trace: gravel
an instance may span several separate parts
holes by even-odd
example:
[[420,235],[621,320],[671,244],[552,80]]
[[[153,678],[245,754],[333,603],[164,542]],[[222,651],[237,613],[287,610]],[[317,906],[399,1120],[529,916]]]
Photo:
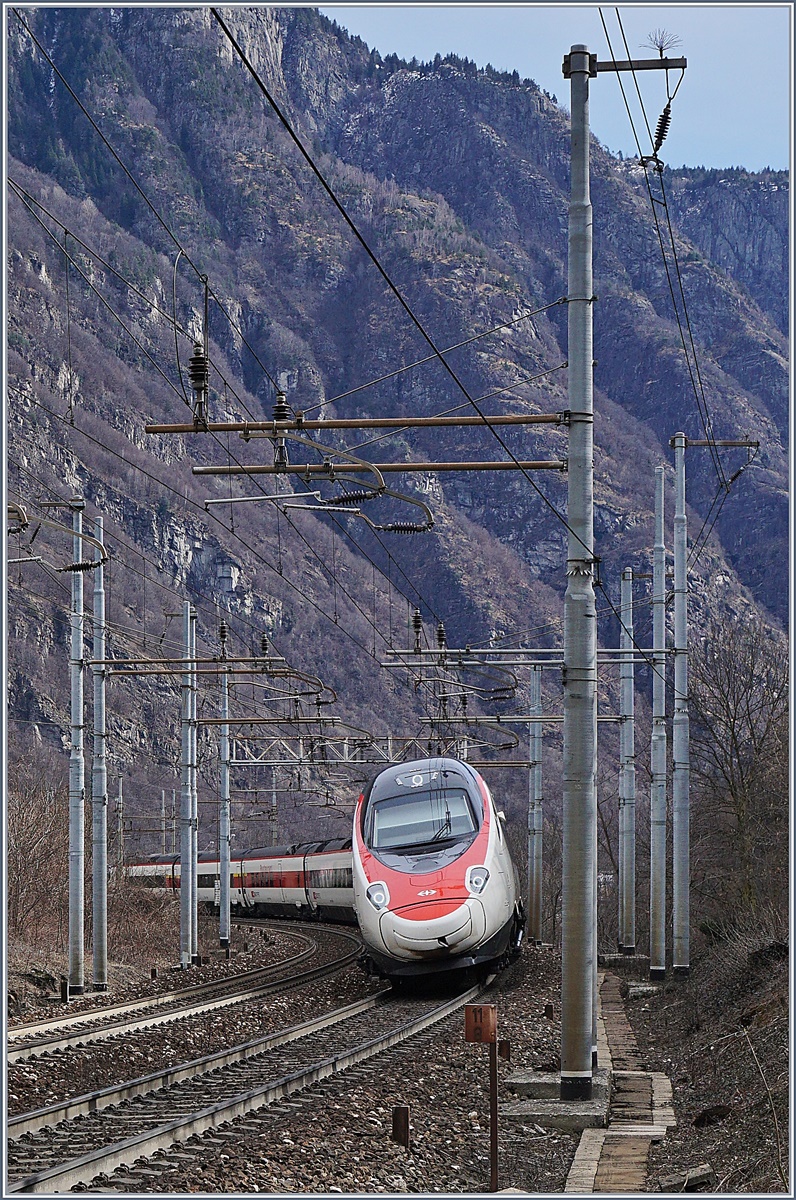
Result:
[[[46,1056],[36,1056],[8,1066],[7,1105],[9,1114],[25,1112],[128,1080],[259,1038],[279,1028],[293,1025],[373,993],[380,986],[354,966],[337,976],[260,1000],[224,1007],[196,1017],[176,1020],[77,1049]],[[261,952],[234,958],[228,965],[237,971],[276,961],[295,950],[296,938],[278,933],[263,942]],[[204,982],[198,970],[189,972],[192,982]],[[146,984],[141,994],[152,995],[150,984]],[[163,991],[175,986],[173,982],[162,986]],[[321,929],[316,934],[322,939],[325,931]],[[183,972],[179,984],[186,983]]]
[[[183,1144],[177,1156],[168,1152],[97,1183],[121,1191],[174,1192],[458,1193],[490,1190],[488,1060],[484,1048],[465,1043],[463,1014],[459,1012],[442,1024],[377,1058],[279,1104],[249,1115],[244,1120]],[[498,1006],[498,1036],[511,1042],[512,1063],[500,1063],[499,1100],[515,1099],[506,1082],[516,1068],[543,1069],[558,1061],[560,961],[549,951],[529,946],[518,963],[502,974],[487,999]],[[578,1141],[578,1136],[504,1121],[500,1130],[499,1184],[539,1193],[561,1191]],[[392,1109],[400,1104],[410,1107],[411,1143],[408,1151],[391,1140]],[[544,1015],[546,1004],[553,1004],[553,1019]]]

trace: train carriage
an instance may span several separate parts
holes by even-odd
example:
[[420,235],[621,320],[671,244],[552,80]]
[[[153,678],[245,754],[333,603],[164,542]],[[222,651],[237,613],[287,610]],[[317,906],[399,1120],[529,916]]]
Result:
[[[230,906],[236,914],[316,917],[353,922],[354,912],[350,841],[342,838],[290,846],[256,848],[233,854],[230,863]],[[131,876],[156,889],[180,893],[180,856],[151,855],[146,861],[132,864],[126,869]],[[220,864],[217,853],[202,852],[198,855],[197,878],[197,902],[218,906],[220,902]]]
[[[367,968],[392,980],[473,968],[481,972],[508,962],[518,951],[523,937],[525,918],[515,869],[508,850],[502,813],[497,810],[484,778],[466,762],[442,757],[389,766],[374,778],[360,796],[355,809],[352,840],[332,840],[235,852],[230,863],[230,902],[233,913],[247,915],[312,917],[340,921],[357,921],[365,944]],[[150,886],[180,892],[180,858],[173,855],[154,855],[128,869]],[[220,865],[216,853],[199,854],[197,900],[217,906],[220,902]]]
[[526,922],[515,869],[506,843],[503,814],[497,811],[485,781],[468,763],[441,757],[392,766],[381,772],[365,789],[356,806],[353,831],[353,876],[356,913],[373,969],[391,979],[471,968],[482,969],[505,962],[519,950]]

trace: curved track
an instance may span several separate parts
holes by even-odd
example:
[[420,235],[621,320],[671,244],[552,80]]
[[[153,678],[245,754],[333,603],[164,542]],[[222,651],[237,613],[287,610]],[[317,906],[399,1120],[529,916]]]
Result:
[[385,999],[385,993],[229,1052],[98,1093],[15,1120],[9,1131],[14,1140],[9,1148],[8,1173],[10,1192],[53,1192],[91,1183],[93,1179],[210,1129],[229,1122],[376,1055],[442,1019],[480,993],[481,988],[473,988],[441,1004],[427,1000]]
[[299,967],[317,954],[317,946],[311,935],[291,924],[279,925],[270,922],[268,926],[289,933],[303,943],[303,949],[273,964],[224,977],[218,980],[161,993],[155,996],[83,1011],[54,1019],[18,1025],[8,1030],[7,1064],[12,1064],[33,1057],[126,1034],[177,1019],[260,998],[281,987],[311,980],[341,969],[356,959],[361,949],[361,940],[353,930],[332,930],[344,942],[345,950],[330,961],[299,971]]

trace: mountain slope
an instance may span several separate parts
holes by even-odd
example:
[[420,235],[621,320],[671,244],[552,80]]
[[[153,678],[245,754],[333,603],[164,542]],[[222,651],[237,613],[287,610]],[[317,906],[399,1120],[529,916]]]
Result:
[[[9,199],[9,479],[13,496],[29,504],[81,491],[104,514],[119,563],[110,567],[117,652],[174,641],[176,598],[193,597],[208,653],[217,653],[217,606],[228,608],[239,653],[256,654],[263,632],[296,669],[321,677],[339,696],[337,712],[361,728],[417,733],[421,718],[439,714],[438,686],[379,669],[386,647],[410,644],[407,611],[420,604],[430,642],[441,619],[451,646],[537,628],[545,645],[560,638],[565,525],[566,479],[560,472],[390,476],[389,486],[430,507],[436,526],[429,536],[374,535],[359,519],[275,510],[271,503],[205,508],[205,500],[276,490],[267,476],[244,482],[191,476],[191,465],[271,462],[272,446],[258,439],[147,436],[145,423],[184,420],[188,356],[204,321],[203,273],[210,279],[211,417],[270,419],[277,381],[294,410],[341,416],[427,415],[471,405],[437,360],[396,375],[398,367],[432,356],[430,348],[354,239],[206,9],[52,9],[26,10],[25,18],[141,187],[138,192],[11,13],[9,17],[9,177],[24,190]],[[457,347],[447,357],[470,397],[482,397],[485,412],[557,413],[566,411],[566,240],[569,147],[566,114],[533,84],[451,58],[417,68],[378,56],[309,9],[224,9],[257,70],[437,348]],[[778,246],[787,223],[787,183],[780,177],[665,175],[700,376],[687,365],[643,178],[637,165],[616,160],[595,143],[595,523],[604,592],[616,602],[621,568],[650,569],[654,466],[671,462],[667,439],[678,430],[703,437],[694,392],[707,401],[715,436],[760,438],[757,460],[733,484],[706,550],[692,567],[693,615],[697,631],[714,606],[746,607],[777,625],[787,612],[787,346],[781,321],[787,274]],[[28,721],[66,723],[64,589],[49,576],[11,580],[12,706]],[[139,692],[117,681],[113,719],[119,760],[155,779],[148,757],[175,768],[176,692],[151,681]],[[394,434],[361,450],[373,460],[506,459],[506,452],[490,430],[474,429]],[[713,515],[717,484],[709,454],[688,454],[691,536]],[[500,434],[517,458],[565,458],[565,429],[541,424]],[[365,510],[374,521],[417,519],[417,507],[383,500]],[[43,531],[37,544],[63,562],[64,544]],[[338,448],[375,438],[327,434],[317,439]],[[603,595],[601,637],[609,645],[617,635]],[[728,478],[744,463],[742,451],[723,457]],[[314,453],[293,442],[290,459],[303,463]],[[145,732],[137,733],[138,696],[145,696]],[[67,305],[63,228],[68,226],[69,296]],[[179,324],[180,376],[175,361],[174,314]]]

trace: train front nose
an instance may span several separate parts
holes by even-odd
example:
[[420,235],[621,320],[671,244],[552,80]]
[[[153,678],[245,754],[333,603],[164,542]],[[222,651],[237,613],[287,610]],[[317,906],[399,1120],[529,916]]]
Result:
[[463,953],[481,941],[486,931],[486,914],[481,902],[470,896],[453,899],[414,903],[384,912],[380,918],[379,931],[386,950],[397,958],[403,960],[443,958],[450,955]]

